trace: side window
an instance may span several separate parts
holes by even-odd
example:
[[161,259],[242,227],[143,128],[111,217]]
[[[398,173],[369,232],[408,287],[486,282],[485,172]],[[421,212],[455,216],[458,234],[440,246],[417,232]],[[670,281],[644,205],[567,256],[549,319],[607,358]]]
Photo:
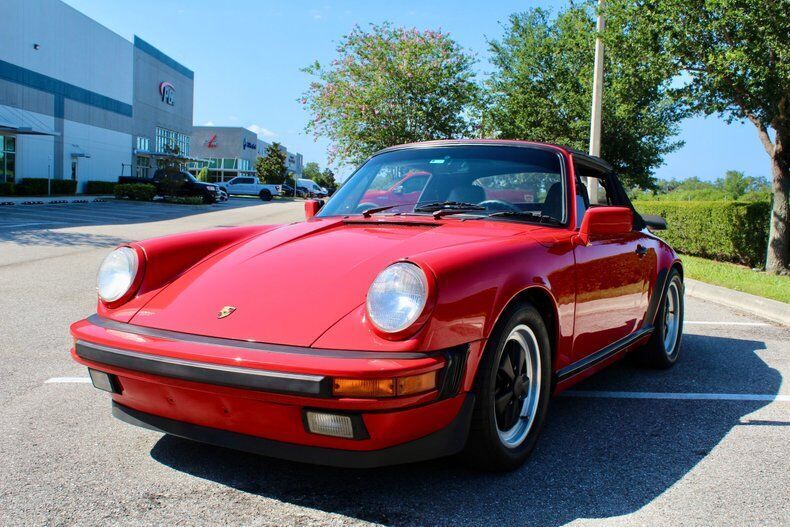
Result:
[[616,205],[616,202],[614,194],[610,189],[606,178],[596,178],[598,182],[597,189],[597,204],[611,206]]

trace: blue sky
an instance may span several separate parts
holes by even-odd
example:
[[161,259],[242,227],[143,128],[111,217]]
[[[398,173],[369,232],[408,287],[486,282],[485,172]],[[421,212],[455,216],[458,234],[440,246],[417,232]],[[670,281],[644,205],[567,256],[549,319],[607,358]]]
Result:
[[[500,23],[512,13],[536,5],[547,7],[564,5],[565,1],[499,0],[488,2],[457,0],[401,0],[397,2],[332,0],[323,2],[300,1],[138,0],[66,0],[69,4],[129,40],[136,34],[195,71],[194,123],[252,127],[263,140],[281,142],[292,151],[301,152],[307,160],[325,165],[327,142],[314,140],[303,129],[308,117],[296,99],[305,90],[311,78],[298,70],[316,60],[326,63],[332,59],[337,41],[355,25],[390,20],[397,25],[446,30],[463,46],[477,54],[480,68],[486,68],[487,50],[486,40],[499,37],[502,31]],[[686,146],[669,156],[655,174],[661,178],[680,178],[694,176],[708,180],[722,176],[728,169],[743,170],[747,175],[768,177],[769,161],[751,124],[726,125],[723,120],[712,117],[691,119],[683,123],[681,137]]]

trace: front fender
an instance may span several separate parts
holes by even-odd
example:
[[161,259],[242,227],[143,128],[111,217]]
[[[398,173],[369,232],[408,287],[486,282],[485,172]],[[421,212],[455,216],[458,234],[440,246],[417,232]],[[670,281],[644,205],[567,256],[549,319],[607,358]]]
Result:
[[217,253],[252,237],[275,229],[280,226],[247,226],[243,227],[221,228],[166,236],[125,244],[138,250],[138,254],[143,254],[143,274],[136,292],[128,301],[117,307],[111,307],[98,300],[97,313],[103,317],[126,323],[154,296],[165,286],[182,273],[205,259]]

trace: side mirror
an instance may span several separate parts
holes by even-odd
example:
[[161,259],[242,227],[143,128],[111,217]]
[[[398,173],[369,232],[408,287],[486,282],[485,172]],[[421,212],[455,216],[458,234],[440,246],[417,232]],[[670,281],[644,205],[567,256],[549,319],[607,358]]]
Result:
[[306,200],[305,203],[305,219],[308,220],[315,216],[324,204],[323,200]]
[[661,217],[657,215],[642,215],[643,220],[647,226],[651,231],[656,230],[666,230],[667,226],[666,221]]
[[399,185],[399,186],[394,189],[393,188],[393,193],[397,195],[403,194],[404,190],[403,185]]
[[582,245],[586,245],[592,240],[599,237],[609,235],[624,234],[630,232],[633,227],[633,213],[631,209],[626,207],[607,207],[593,207],[586,211],[579,231],[578,240]]

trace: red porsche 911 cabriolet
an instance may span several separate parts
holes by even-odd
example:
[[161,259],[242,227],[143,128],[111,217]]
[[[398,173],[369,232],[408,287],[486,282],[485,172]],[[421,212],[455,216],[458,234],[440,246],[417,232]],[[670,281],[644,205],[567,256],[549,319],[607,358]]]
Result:
[[[680,351],[684,301],[683,268],[674,250],[647,229],[646,220],[635,211],[611,167],[602,160],[554,145],[515,141],[464,141],[418,143],[388,148],[370,157],[323,207],[316,201],[306,202],[307,221],[287,225],[226,228],[170,236],[122,245],[108,255],[99,269],[97,313],[72,325],[74,359],[88,368],[95,387],[111,393],[113,415],[127,422],[189,439],[296,461],[342,466],[371,467],[422,460],[461,452],[478,466],[505,471],[519,466],[534,448],[552,396],[634,350],[658,368],[673,366]],[[371,191],[391,188],[408,174],[421,175],[408,203],[394,192],[392,203],[369,204]],[[302,273],[326,277],[318,282],[266,280],[266,276],[287,276]],[[598,194],[591,201],[583,181],[597,180]],[[647,219],[658,228],[661,218]]]

